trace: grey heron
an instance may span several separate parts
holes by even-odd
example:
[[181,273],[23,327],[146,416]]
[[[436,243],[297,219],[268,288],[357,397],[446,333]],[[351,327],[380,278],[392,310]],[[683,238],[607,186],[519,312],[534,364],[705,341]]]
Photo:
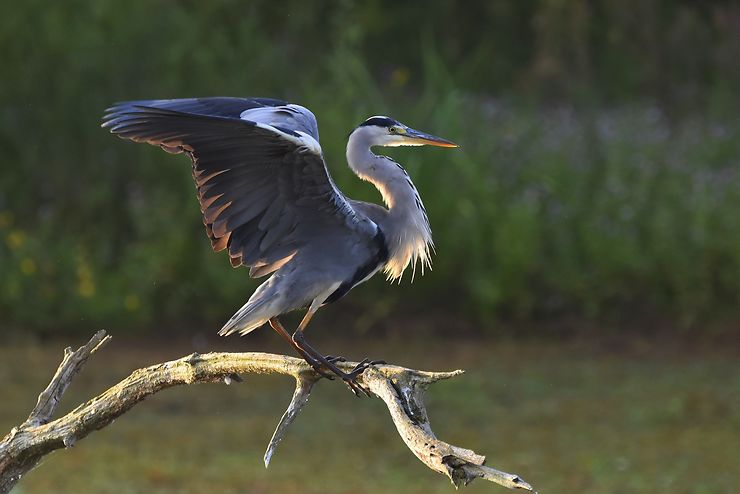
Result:
[[[220,335],[246,334],[268,322],[316,371],[331,379],[335,375],[343,379],[355,394],[364,391],[355,380],[373,362],[365,359],[348,374],[334,365],[341,357],[325,357],[307,342],[303,332],[319,307],[336,301],[381,270],[392,280],[399,280],[408,266],[431,266],[430,251],[433,247],[430,224],[419,194],[405,169],[390,158],[372,153],[372,146],[431,146],[458,147],[453,142],[413,129],[387,116],[369,117],[350,133],[346,150],[347,164],[358,177],[372,183],[379,191],[386,206],[349,199],[335,185],[324,162],[315,115],[302,106],[275,99],[218,97],[185,99],[128,101],[116,104],[106,111],[102,126],[122,138],[157,145],[169,153],[184,153],[192,160],[192,172],[208,237],[215,252],[227,250],[232,266],[248,266],[251,278],[270,276],[220,330]],[[283,327],[278,316],[304,307],[308,310],[292,335]]]

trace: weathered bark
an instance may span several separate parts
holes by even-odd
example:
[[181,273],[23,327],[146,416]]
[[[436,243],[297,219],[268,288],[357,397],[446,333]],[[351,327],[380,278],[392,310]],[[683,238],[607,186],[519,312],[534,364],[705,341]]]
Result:
[[[36,465],[43,456],[57,449],[70,447],[93,431],[103,428],[148,396],[173,386],[205,382],[230,382],[245,373],[290,375],[296,379],[296,389],[288,408],[279,423],[265,453],[264,462],[268,466],[276,447],[299,412],[307,403],[311,390],[321,377],[303,360],[286,356],[262,353],[225,353],[193,354],[180,359],[139,369],[117,384],[58,419],[51,421],[61,396],[92,354],[110,340],[101,330],[85,345],[74,351],[66,348],[63,360],[49,385],[40,395],[38,403],[25,422],[11,430],[0,443],[0,493],[9,492],[23,476]],[[533,489],[517,475],[502,472],[484,465],[485,457],[438,440],[432,431],[423,400],[425,390],[431,383],[458,375],[463,372],[426,372],[390,365],[378,365],[368,369],[357,379],[360,384],[385,402],[399,434],[411,451],[430,468],[449,477],[455,486],[465,485],[476,478],[482,478],[509,488]],[[346,362],[337,365],[348,372],[356,363]]]

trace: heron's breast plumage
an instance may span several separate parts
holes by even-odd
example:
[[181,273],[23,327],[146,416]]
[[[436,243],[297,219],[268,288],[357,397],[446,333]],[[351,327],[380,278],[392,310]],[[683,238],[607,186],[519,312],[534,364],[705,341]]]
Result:
[[378,187],[385,201],[389,206],[389,213],[385,222],[389,248],[389,258],[384,267],[384,272],[390,281],[400,280],[406,268],[412,264],[412,281],[416,271],[416,265],[420,262],[423,275],[425,267],[431,269],[431,253],[434,249],[430,225],[424,205],[418,192],[405,169],[401,165],[390,159],[386,158],[394,164],[397,170],[397,175]]
[[422,205],[417,213],[406,219],[395,228],[392,235],[389,234],[388,242],[389,248],[389,257],[383,269],[388,279],[392,281],[400,280],[406,268],[411,264],[415,275],[417,262],[421,264],[422,274],[426,268],[431,269],[431,253],[434,249],[429,223]]
[[351,278],[344,281],[327,299],[324,303],[327,304],[332,303],[338,300],[348,293],[351,289],[369,279],[386,264],[389,257],[388,245],[384,233],[379,227],[372,241],[372,254],[365,262],[358,266]]

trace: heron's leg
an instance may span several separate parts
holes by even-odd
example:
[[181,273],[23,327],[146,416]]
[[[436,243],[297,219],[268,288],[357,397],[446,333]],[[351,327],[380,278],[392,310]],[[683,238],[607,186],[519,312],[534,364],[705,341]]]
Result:
[[312,304],[308,311],[300,323],[292,338],[293,342],[300,348],[327,368],[342,379],[356,396],[361,396],[361,393],[370,396],[369,392],[357,383],[356,378],[368,367],[374,363],[366,359],[355,367],[350,373],[346,373],[336,366],[335,362],[340,361],[341,357],[329,359],[324,356],[309,344],[305,339],[304,331],[309,322],[317,310],[319,304]]
[[[304,346],[310,349],[316,354],[321,355],[320,353],[311,347],[305,339],[303,332],[316,311],[317,310],[309,310],[300,323],[297,331],[300,331],[300,337]],[[374,365],[386,364],[386,361],[382,360],[372,360],[365,358],[353,368],[350,374],[357,372],[357,376],[368,367]],[[332,356],[328,355],[322,358],[327,359],[330,363],[345,362],[347,359],[341,356]],[[347,374],[340,370],[338,374],[342,378],[342,374],[347,375]],[[295,340],[296,335],[294,332],[293,339]]]
[[291,336],[283,326],[277,317],[269,318],[269,324],[285,341],[295,349],[304,360],[311,365],[314,370],[323,376],[330,379],[334,379],[333,375],[326,372],[322,367],[321,363],[307,353],[295,343]]

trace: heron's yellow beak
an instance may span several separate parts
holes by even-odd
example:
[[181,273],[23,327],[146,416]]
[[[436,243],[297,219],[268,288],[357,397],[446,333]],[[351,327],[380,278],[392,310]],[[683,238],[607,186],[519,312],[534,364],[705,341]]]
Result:
[[418,146],[423,145],[428,145],[441,147],[454,148],[459,147],[459,145],[448,140],[409,128],[399,129],[399,134],[402,138],[405,145],[414,145]]

